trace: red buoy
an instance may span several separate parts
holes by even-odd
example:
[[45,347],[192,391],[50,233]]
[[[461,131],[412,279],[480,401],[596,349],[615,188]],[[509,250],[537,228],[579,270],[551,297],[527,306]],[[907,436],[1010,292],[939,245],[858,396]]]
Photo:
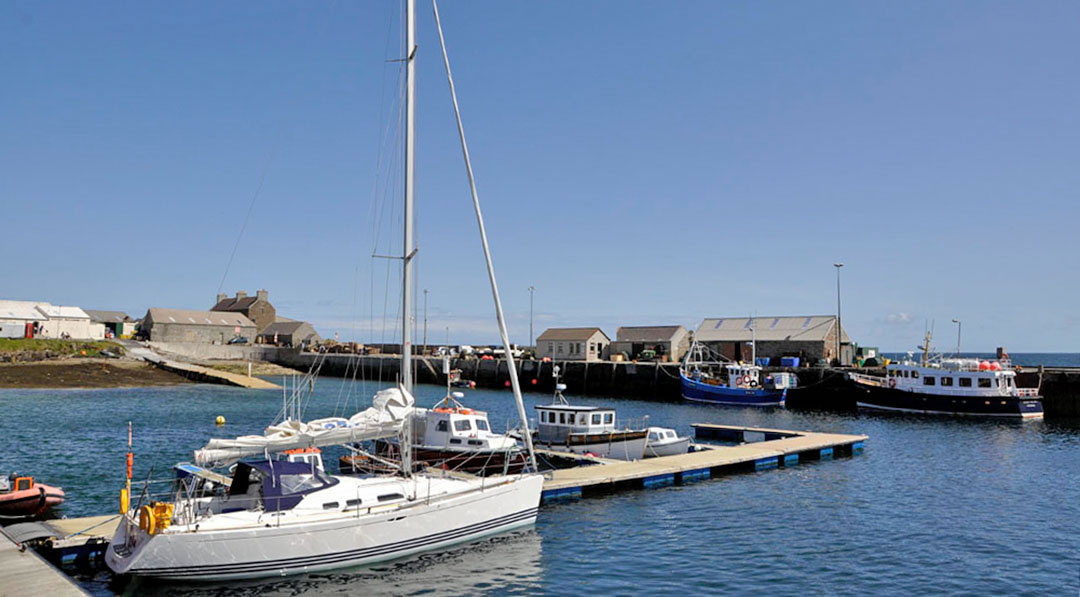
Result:
[[504,387],[509,387],[511,386],[511,382],[509,380],[505,382],[504,383]]
[[534,385],[536,385],[538,382],[538,380],[534,378],[531,380],[531,384]]

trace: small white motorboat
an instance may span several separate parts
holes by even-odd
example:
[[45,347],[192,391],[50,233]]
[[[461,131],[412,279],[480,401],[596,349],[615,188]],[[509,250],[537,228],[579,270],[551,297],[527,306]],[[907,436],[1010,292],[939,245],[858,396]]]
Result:
[[646,443],[645,452],[646,458],[684,454],[688,453],[690,444],[690,436],[679,437],[674,429],[658,427],[649,427]]

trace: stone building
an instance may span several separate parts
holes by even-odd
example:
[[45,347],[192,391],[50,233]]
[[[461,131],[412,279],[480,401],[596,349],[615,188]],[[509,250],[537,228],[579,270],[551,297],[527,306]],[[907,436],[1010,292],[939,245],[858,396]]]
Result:
[[626,326],[618,328],[616,340],[611,343],[610,354],[624,353],[631,359],[637,359],[641,357],[643,352],[647,350],[654,351],[656,360],[679,361],[689,349],[690,343],[690,333],[683,325],[672,325],[670,326]]
[[302,321],[288,320],[281,320],[273,323],[262,330],[257,336],[258,342],[264,344],[291,347],[309,347],[314,344],[321,342],[321,338],[311,324]]
[[[751,357],[751,339],[755,340],[757,358],[800,357],[801,365],[815,365],[820,358],[831,362],[836,356],[837,317],[833,315],[789,316],[715,318],[706,318],[694,333],[694,340],[734,361],[749,361]],[[850,337],[841,329],[842,364],[850,364],[852,357],[852,343]]]
[[217,301],[210,311],[228,312],[241,314],[253,322],[259,332],[276,321],[276,310],[268,299],[268,291],[263,289],[257,291],[255,297],[249,297],[245,291],[238,291],[235,297],[229,297],[223,293],[217,294]]
[[254,341],[257,326],[243,314],[230,312],[185,310],[161,308],[150,308],[142,320],[140,332],[152,341],[163,342],[183,342],[224,344],[235,337],[242,337]]
[[595,361],[606,360],[609,354],[608,347],[611,341],[601,329],[596,327],[585,328],[550,328],[544,331],[536,340],[536,354],[537,358],[549,357],[554,360],[568,360]]

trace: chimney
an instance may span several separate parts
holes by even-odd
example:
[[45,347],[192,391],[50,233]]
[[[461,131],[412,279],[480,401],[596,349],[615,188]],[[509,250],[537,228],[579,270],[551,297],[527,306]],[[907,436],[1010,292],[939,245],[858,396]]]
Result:
[[247,295],[246,291],[237,291],[236,295],[236,299],[238,300],[243,299],[247,297]]
[[227,294],[223,293],[218,293],[215,305],[220,303],[227,298]]
[[264,289],[261,289],[256,292],[257,300],[261,301],[268,302],[268,291]]

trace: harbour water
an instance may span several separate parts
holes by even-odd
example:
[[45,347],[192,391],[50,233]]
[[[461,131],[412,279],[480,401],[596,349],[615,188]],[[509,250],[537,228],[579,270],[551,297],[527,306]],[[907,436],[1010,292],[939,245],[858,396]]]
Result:
[[[535,529],[372,568],[258,582],[184,586],[146,583],[133,587],[110,581],[106,572],[78,580],[91,593],[292,595],[297,594],[464,594],[487,593],[572,594],[669,594],[688,590],[747,594],[868,593],[1077,594],[1080,581],[1080,421],[982,421],[913,416],[711,407],[707,405],[569,396],[575,402],[616,406],[620,419],[650,415],[652,423],[688,432],[693,421],[870,435],[862,455],[660,489],[635,491],[544,506]],[[6,417],[0,471],[18,470],[62,486],[69,496],[61,514],[83,516],[115,512],[124,476],[127,420],[134,422],[136,482],[154,466],[154,477],[168,477],[171,464],[186,459],[210,437],[258,433],[282,407],[281,393],[202,385],[137,389],[0,391],[0,408]],[[366,406],[376,386],[358,381],[322,379],[316,385],[304,418],[314,418]],[[514,416],[509,392],[471,390],[464,399],[469,406],[487,410],[495,427]],[[428,406],[443,396],[442,387],[420,386],[417,401]],[[526,394],[527,407],[550,400],[548,395]],[[213,425],[217,414],[227,418],[224,428]]]

